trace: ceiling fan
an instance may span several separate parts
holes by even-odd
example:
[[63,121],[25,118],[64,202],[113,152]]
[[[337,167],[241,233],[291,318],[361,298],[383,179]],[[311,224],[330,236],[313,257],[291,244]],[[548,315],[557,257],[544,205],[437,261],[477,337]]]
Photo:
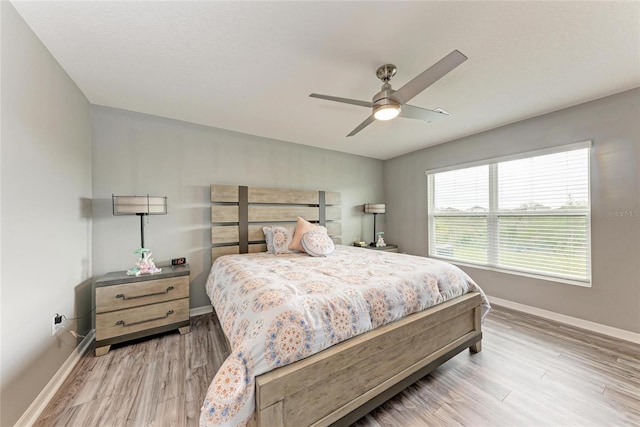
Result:
[[398,116],[407,118],[423,120],[427,122],[433,122],[451,115],[445,111],[440,109],[430,110],[406,104],[410,100],[465,61],[467,57],[457,50],[456,49],[399,89],[394,91],[388,81],[397,73],[397,67],[392,64],[385,64],[377,69],[376,75],[383,83],[381,91],[374,95],[372,102],[362,101],[312,93],[310,97],[372,108],[372,114],[351,132],[346,137],[350,137],[359,132],[375,120],[390,120]]

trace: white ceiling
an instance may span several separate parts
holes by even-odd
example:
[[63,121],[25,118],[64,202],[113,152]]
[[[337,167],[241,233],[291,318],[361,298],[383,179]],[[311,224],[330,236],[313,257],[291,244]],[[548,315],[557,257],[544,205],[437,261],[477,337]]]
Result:
[[[17,2],[12,4],[93,104],[122,108],[255,135],[382,159],[388,158],[640,86],[640,2],[491,2],[485,1],[463,2],[204,2]],[[454,116],[434,124],[402,118],[372,124],[351,139],[345,136],[371,113],[366,108],[309,98],[311,92],[369,101],[382,84],[375,76],[376,67],[391,62],[399,68],[392,87],[398,88],[456,48],[470,58],[409,103],[424,108],[443,108]]]

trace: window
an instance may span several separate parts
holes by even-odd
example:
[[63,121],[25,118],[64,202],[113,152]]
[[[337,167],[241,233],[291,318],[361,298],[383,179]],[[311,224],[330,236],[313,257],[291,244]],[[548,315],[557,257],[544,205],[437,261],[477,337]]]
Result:
[[427,172],[428,188],[429,255],[453,261],[557,279],[590,287],[590,223],[589,168],[590,141],[527,154]]

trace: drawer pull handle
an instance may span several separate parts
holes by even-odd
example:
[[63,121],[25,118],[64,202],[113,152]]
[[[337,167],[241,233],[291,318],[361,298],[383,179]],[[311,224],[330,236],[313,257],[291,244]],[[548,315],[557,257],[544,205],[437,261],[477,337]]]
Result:
[[170,315],[174,313],[174,310],[168,310],[165,316],[154,318],[137,322],[126,324],[125,321],[121,320],[117,321],[115,325],[120,325],[124,327],[131,326],[133,326],[141,324],[158,320],[161,320],[166,318]]
[[121,298],[124,300],[130,300],[134,299],[147,297],[152,296],[168,294],[169,292],[170,291],[174,289],[174,286],[170,286],[164,291],[142,295],[130,297],[128,297],[123,294],[118,294],[117,293],[116,298]]

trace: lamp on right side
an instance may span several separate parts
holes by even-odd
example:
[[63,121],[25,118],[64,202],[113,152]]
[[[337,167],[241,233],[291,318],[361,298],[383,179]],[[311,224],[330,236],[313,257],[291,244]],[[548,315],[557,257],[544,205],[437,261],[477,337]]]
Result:
[[374,224],[373,241],[369,245],[373,247],[376,246],[376,216],[379,214],[386,214],[386,205],[383,203],[378,203],[376,204],[372,203],[368,203],[364,205],[364,212],[370,214],[374,214]]

